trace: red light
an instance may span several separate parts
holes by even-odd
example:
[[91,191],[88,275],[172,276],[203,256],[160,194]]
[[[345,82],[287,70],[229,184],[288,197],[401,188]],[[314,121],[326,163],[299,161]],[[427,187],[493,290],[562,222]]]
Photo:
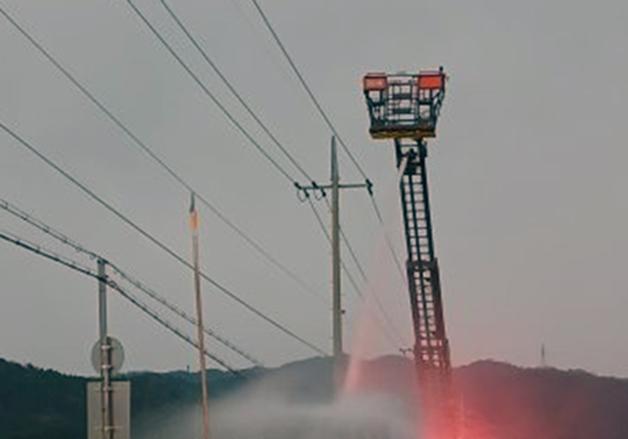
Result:
[[443,73],[438,72],[420,73],[417,80],[419,89],[440,89],[444,88],[444,81],[445,77]]
[[385,74],[376,74],[370,73],[365,76],[363,80],[363,85],[364,91],[383,91],[387,88],[388,84],[387,78]]

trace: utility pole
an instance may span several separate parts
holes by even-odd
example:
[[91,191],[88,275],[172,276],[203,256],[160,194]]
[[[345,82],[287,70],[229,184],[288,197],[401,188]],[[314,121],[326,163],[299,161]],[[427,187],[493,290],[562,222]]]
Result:
[[203,439],[210,439],[209,420],[208,394],[206,368],[204,333],[202,304],[200,278],[199,255],[199,220],[198,213],[195,207],[195,198],[193,192],[191,196],[190,217],[190,226],[192,234],[194,275],[195,297],[196,303],[197,325],[198,348],[201,384],[203,427]]
[[339,171],[338,167],[336,141],[335,136],[332,136],[331,145],[331,179],[332,205],[331,210],[332,224],[332,311],[333,355],[337,359],[343,354],[342,318],[341,287],[341,268],[339,209]]
[[107,291],[106,268],[106,261],[98,258],[97,263],[98,274],[99,306],[99,333],[100,355],[100,377],[101,417],[102,439],[113,439],[114,430],[113,425],[113,414],[112,393],[111,374],[112,370],[111,359],[111,345],[108,334],[107,321]]
[[329,185],[324,185],[298,186],[308,197],[309,191],[321,191],[325,197],[325,190],[330,190],[332,195],[331,208],[331,226],[332,230],[331,235],[332,259],[332,327],[333,355],[336,360],[340,359],[343,353],[343,340],[342,319],[343,311],[342,306],[341,283],[341,262],[340,239],[340,189],[365,188],[370,191],[370,186],[368,183],[346,184],[340,184],[339,169],[337,157],[336,138],[332,135],[331,142],[331,180]]
[[91,351],[91,358],[92,364],[99,376],[99,381],[91,381],[87,383],[87,439],[128,439],[130,435],[130,383],[126,381],[113,381],[113,376],[121,369],[124,359],[124,351],[120,342],[116,338],[109,336],[107,318],[107,287],[112,284],[107,275],[107,261],[101,258],[97,258],[98,302],[98,316],[99,336]]

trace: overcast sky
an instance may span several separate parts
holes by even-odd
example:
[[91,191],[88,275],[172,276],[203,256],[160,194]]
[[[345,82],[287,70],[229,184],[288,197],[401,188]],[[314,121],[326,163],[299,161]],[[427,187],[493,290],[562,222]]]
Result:
[[[540,363],[540,345],[545,342],[549,364],[628,377],[626,267],[628,218],[625,127],[628,67],[628,5],[623,1],[415,1],[294,1],[260,1],[291,54],[370,178],[401,259],[405,260],[392,144],[370,139],[359,79],[367,71],[412,71],[444,65],[451,78],[436,140],[430,142],[429,168],[437,253],[440,260],[446,319],[455,365],[488,357],[531,366]],[[313,297],[262,258],[210,212],[202,208],[202,266],[210,274],[241,297],[311,341],[329,349],[329,248],[307,205],[299,202],[290,184],[237,132],[141,23],[124,1],[2,1],[3,6],[167,163],[324,298]],[[185,257],[191,253],[186,219],[190,195],[144,154],[45,59],[4,18],[0,16],[0,119],[141,225]],[[274,45],[248,0],[172,1],[173,8],[265,122],[308,171],[322,183],[329,178],[329,133]],[[96,282],[7,244],[0,244],[0,357],[78,373],[90,373],[89,349],[97,337]],[[5,134],[0,133],[0,194],[130,271],[173,302],[192,311],[192,274],[67,182]],[[342,223],[366,269],[371,284],[409,346],[412,340],[407,296],[364,192],[353,191],[342,194]],[[128,369],[173,369],[195,364],[195,352],[112,292],[109,328],[126,347]],[[204,283],[206,323],[271,366],[313,354]],[[297,175],[180,33],[157,0],[136,2],[216,95],[286,169]],[[81,259],[5,212],[0,211],[0,227]],[[360,314],[360,304],[346,279],[344,283],[348,347]],[[397,349],[374,328],[364,354],[394,353]],[[340,156],[343,181],[359,181],[359,175],[346,156]],[[246,364],[210,340],[211,349],[238,366]]]

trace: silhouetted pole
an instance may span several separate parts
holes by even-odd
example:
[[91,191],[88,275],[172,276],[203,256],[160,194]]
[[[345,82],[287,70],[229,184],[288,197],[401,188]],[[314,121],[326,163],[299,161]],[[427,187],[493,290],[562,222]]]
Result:
[[100,372],[101,384],[100,388],[101,406],[101,430],[103,439],[112,439],[114,434],[113,421],[112,387],[111,380],[111,344],[108,336],[107,319],[107,292],[106,269],[106,261],[99,259],[97,261],[98,275],[99,307],[99,334],[100,356]]
[[336,141],[335,136],[332,136],[331,145],[331,182],[332,204],[331,208],[332,222],[332,307],[333,311],[332,320],[333,348],[333,354],[336,359],[339,359],[343,352],[342,319],[341,286],[341,270],[340,237],[339,210],[339,174],[337,158]]
[[209,420],[208,393],[206,369],[203,317],[200,279],[199,256],[199,221],[198,212],[196,211],[194,193],[191,197],[190,216],[190,226],[192,234],[194,275],[195,296],[196,302],[197,326],[198,346],[201,383],[203,426],[203,439],[210,439]]
[[342,320],[343,312],[342,307],[341,276],[340,225],[340,207],[339,198],[341,189],[365,188],[370,191],[370,182],[347,184],[340,184],[339,169],[337,157],[336,138],[332,135],[331,142],[331,179],[330,184],[324,185],[319,185],[314,182],[310,185],[303,186],[298,184],[299,189],[304,193],[305,198],[309,197],[311,193],[321,193],[323,197],[326,196],[326,191],[330,189],[332,198],[331,203],[331,224],[332,270],[332,328],[333,356],[337,360],[343,355],[343,335]]

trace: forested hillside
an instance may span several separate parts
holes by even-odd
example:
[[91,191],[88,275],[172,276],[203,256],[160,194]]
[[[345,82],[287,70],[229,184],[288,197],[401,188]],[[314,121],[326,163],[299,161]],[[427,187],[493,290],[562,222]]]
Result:
[[[455,381],[460,394],[462,419],[469,435],[491,439],[628,439],[628,380],[600,377],[580,371],[563,371],[552,369],[528,369],[491,361],[483,361],[455,369]],[[85,439],[85,385],[88,378],[68,375],[0,359],[0,439]],[[186,372],[154,373],[142,372],[128,375],[132,385],[133,432],[143,432],[157,418],[165,418],[181,407],[192,406],[198,402],[197,376]],[[328,360],[319,358],[292,363],[276,369],[249,370],[238,376],[211,370],[209,374],[212,398],[219,398],[259,377],[281,376],[287,384],[281,389],[288,398],[324,401],[331,396],[332,369]],[[404,393],[404,383],[412,374],[411,363],[399,357],[386,357],[369,363],[363,371],[369,382]]]

